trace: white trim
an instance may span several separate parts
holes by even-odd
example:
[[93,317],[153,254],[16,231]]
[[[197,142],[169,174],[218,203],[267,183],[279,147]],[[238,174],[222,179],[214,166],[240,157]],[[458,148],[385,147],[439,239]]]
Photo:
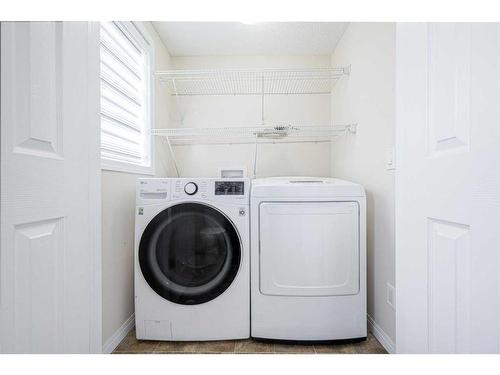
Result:
[[102,353],[107,354],[112,353],[121,342],[127,335],[135,326],[135,313],[132,314],[119,328],[104,344],[102,349]]
[[155,74],[156,70],[156,53],[154,39],[150,32],[148,31],[143,22],[131,21],[131,22],[149,46],[149,59],[148,64],[150,68],[149,83],[149,90],[148,105],[150,109],[149,118],[150,127],[148,137],[150,152],[150,162],[149,171],[145,174],[152,175],[156,175],[156,157],[155,138],[151,133],[152,129],[156,129],[156,119],[157,115],[156,110],[156,78]]
[[90,288],[90,353],[100,353],[102,348],[102,276],[101,261],[102,257],[101,222],[101,193],[100,146],[100,115],[99,111],[100,99],[99,89],[100,85],[99,71],[100,67],[99,50],[99,24],[95,22],[88,22],[87,27],[88,49],[88,85],[87,89],[89,136],[90,145],[88,154],[89,168],[89,218],[91,218],[89,233],[91,243],[90,260],[91,283]]
[[144,166],[128,163],[110,160],[101,158],[101,169],[103,170],[135,174],[154,176],[155,174],[154,168],[151,166]]
[[368,313],[367,318],[369,331],[373,334],[375,338],[379,341],[389,354],[394,354],[396,348],[395,344],[389,336],[384,331],[374,320]]

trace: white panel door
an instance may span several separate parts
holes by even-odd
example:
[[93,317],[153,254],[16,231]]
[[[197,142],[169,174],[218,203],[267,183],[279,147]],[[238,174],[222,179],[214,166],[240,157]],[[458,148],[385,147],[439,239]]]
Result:
[[359,293],[359,206],[357,202],[264,202],[259,205],[259,285],[261,293],[265,295],[296,296],[320,296],[353,295]]
[[500,26],[496,24],[441,24],[398,24],[396,42],[397,54],[396,91],[397,129],[396,218],[397,352],[403,353],[500,353],[500,99]]
[[82,22],[1,22],[1,237],[0,260],[0,352],[13,353],[84,353],[101,351],[100,302],[100,221],[99,114],[99,75],[98,28],[93,24]]

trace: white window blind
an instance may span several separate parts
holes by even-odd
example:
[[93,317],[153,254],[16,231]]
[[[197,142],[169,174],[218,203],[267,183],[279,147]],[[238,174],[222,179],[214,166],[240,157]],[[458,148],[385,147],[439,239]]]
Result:
[[150,65],[151,57],[151,48],[144,36],[137,29],[133,23],[127,22],[107,22],[101,23],[100,32],[101,81],[101,155],[103,168],[108,169],[144,173],[152,172],[151,147],[150,131],[151,127],[151,69]]

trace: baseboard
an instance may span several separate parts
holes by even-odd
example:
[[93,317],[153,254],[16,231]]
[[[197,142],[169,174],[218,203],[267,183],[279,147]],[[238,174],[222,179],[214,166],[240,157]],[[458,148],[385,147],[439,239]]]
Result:
[[133,313],[122,325],[104,344],[102,350],[103,353],[108,354],[112,353],[129,332],[134,328],[135,324],[135,314]]
[[367,315],[368,325],[369,330],[370,330],[375,337],[382,345],[386,350],[388,353],[393,354],[395,353],[395,344],[392,340],[374,320],[370,315]]

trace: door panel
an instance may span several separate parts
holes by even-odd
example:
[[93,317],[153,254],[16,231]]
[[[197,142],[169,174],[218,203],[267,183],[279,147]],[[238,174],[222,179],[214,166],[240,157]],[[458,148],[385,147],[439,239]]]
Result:
[[61,274],[64,251],[64,218],[58,218],[29,223],[15,226],[14,259],[13,269],[15,277],[14,293],[13,297],[14,301],[19,301],[16,305],[15,320],[14,324],[16,328],[18,337],[17,342],[20,346],[32,348],[33,352],[48,351],[57,352],[63,350],[63,339],[60,324],[64,298],[64,279]]
[[470,243],[470,226],[433,219],[428,219],[428,230],[427,234],[428,242],[428,296],[427,302],[428,306],[429,348],[430,352],[457,352],[464,353],[468,352],[469,342],[468,328],[469,322],[468,305],[470,304],[469,291],[470,281],[468,275]]
[[397,351],[415,353],[496,353],[500,352],[500,280],[498,271],[500,264],[498,248],[500,237],[500,116],[498,81],[500,74],[500,24],[441,23],[437,24],[397,24],[396,114],[397,124],[396,217]]
[[62,125],[61,121],[62,87],[62,23],[46,22],[24,23],[18,22],[13,25],[12,42],[16,46],[13,58],[15,65],[12,70],[15,75],[15,80],[13,108],[15,117],[15,141],[14,152],[43,157],[62,158]]
[[100,204],[98,192],[100,188],[99,151],[99,83],[98,34],[95,25],[82,22],[1,22],[1,234],[0,267],[0,352],[35,353],[54,353],[71,352],[84,353],[101,351],[100,306],[100,251],[99,230]]
[[359,208],[356,202],[267,202],[259,204],[260,270],[260,289],[262,294],[272,295],[313,296],[345,295],[359,293]]
[[470,75],[471,53],[470,25],[463,25],[459,27],[455,24],[430,24],[428,32],[428,57],[429,67],[428,80],[429,84],[428,93],[429,112],[428,121],[428,157],[438,157],[450,152],[469,152],[470,116],[470,89],[471,79]]

